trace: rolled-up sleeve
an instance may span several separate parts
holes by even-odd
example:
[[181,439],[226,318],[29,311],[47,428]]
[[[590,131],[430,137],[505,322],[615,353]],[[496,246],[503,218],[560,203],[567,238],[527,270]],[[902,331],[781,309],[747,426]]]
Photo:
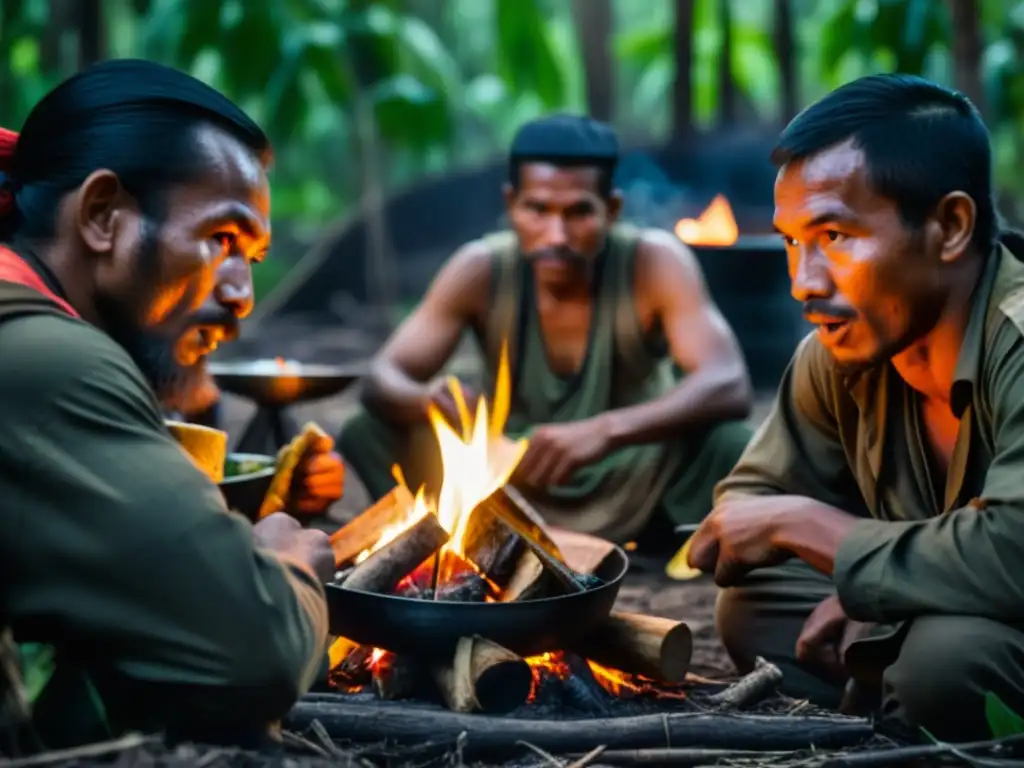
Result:
[[928,520],[909,522],[860,521],[843,542],[837,555],[833,577],[845,610],[853,619],[890,623],[929,613],[975,615],[1003,621],[1024,620],[1024,544],[1024,345],[1016,328],[1006,322],[986,352],[985,369],[979,383],[981,399],[993,425],[994,447],[981,495],[966,506]]
[[0,329],[0,351],[5,361],[0,383],[0,457],[7,476],[0,479],[7,517],[0,546],[8,585],[2,590],[12,624],[21,639],[51,643],[103,671],[142,684],[190,692],[175,704],[209,714],[232,710],[231,718],[277,719],[310,687],[325,648],[327,623],[323,586],[305,565],[256,548],[250,523],[227,510],[218,489],[195,468],[164,428],[157,403],[137,368],[117,345],[90,326],[64,318],[39,316],[7,321]]

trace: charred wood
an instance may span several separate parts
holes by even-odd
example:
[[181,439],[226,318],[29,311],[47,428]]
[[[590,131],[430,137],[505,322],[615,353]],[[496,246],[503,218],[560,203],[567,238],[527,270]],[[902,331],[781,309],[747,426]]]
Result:
[[402,579],[415,570],[419,565],[432,556],[448,541],[449,536],[434,514],[426,514],[390,542],[374,552],[355,568],[343,583],[343,588],[385,594],[391,594]]

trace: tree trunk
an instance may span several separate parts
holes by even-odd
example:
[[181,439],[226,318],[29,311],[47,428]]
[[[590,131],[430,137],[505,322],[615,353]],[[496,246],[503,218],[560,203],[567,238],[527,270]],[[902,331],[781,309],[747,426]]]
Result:
[[78,0],[78,68],[83,69],[105,58],[104,21],[103,10],[101,0]]
[[983,46],[979,3],[975,0],[948,0],[953,30],[952,52],[954,63],[954,79],[955,87],[969,98],[983,115],[988,111],[981,76],[981,62]]
[[722,41],[718,63],[719,123],[720,127],[728,127],[735,124],[737,103],[735,82],[732,73],[733,38],[732,31],[732,15],[731,0],[719,0],[719,17],[722,36]]
[[694,133],[692,60],[693,56],[694,0],[675,0],[675,26],[674,30],[675,74],[672,97],[672,113],[671,132],[673,140],[684,138]]
[[583,62],[587,105],[589,113],[595,119],[609,123],[613,121],[615,92],[613,62],[610,50],[613,26],[611,0],[572,0],[572,12]]
[[773,43],[779,67],[781,97],[780,116],[782,124],[788,123],[798,112],[799,102],[796,62],[796,43],[793,31],[791,0],[775,0],[774,9]]

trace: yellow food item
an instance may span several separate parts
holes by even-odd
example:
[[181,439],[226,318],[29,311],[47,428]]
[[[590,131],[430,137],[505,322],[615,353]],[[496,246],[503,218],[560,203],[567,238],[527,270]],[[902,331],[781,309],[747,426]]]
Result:
[[700,576],[704,573],[698,569],[692,568],[688,563],[688,559],[690,546],[693,539],[691,536],[683,545],[670,561],[666,567],[666,574],[671,578],[675,580],[690,580]]
[[213,428],[187,423],[168,420],[164,422],[171,434],[200,470],[216,483],[220,483],[224,478],[224,468],[227,452],[227,433]]
[[279,451],[276,464],[276,471],[261,507],[259,517],[261,519],[277,511],[286,510],[288,503],[288,497],[295,469],[303,457],[320,439],[329,437],[321,428],[311,421],[305,425],[301,433]]

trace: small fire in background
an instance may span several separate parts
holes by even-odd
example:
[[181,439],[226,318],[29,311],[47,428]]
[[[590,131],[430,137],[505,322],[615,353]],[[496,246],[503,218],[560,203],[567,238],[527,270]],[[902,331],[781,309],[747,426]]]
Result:
[[730,204],[724,195],[718,194],[697,219],[683,218],[675,224],[675,233],[680,240],[691,245],[726,246],[735,244],[739,236],[739,230]]

